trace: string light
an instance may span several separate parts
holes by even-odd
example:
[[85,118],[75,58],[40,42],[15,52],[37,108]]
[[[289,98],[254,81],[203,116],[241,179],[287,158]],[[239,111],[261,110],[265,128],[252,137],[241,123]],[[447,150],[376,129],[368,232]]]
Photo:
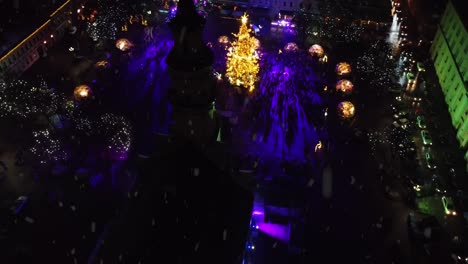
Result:
[[99,122],[99,129],[101,134],[105,137],[106,145],[107,149],[118,156],[122,156],[127,155],[132,145],[132,127],[129,121],[123,117],[114,114],[106,113],[100,117]]
[[339,103],[338,108],[338,115],[343,119],[347,119],[352,118],[355,114],[355,107],[351,102],[347,101],[342,101],[344,102]]
[[104,0],[98,0],[97,7],[97,16],[95,20],[91,22],[87,22],[87,31],[90,37],[95,41],[103,40],[104,39],[115,40],[117,33],[118,29],[124,24],[128,16],[128,11],[124,4],[118,1]]
[[324,49],[319,45],[317,44],[312,45],[309,49],[310,50],[308,50],[311,55],[312,56],[316,56],[320,58],[323,57],[324,53]]
[[336,65],[336,71],[339,76],[342,76],[347,75],[351,73],[351,67],[349,63],[343,62],[341,62]]
[[53,113],[58,109],[59,97],[52,91],[48,87],[46,83],[42,80],[37,84],[32,83],[22,80],[15,80],[13,81],[0,83],[0,117],[10,116],[11,117],[28,118],[38,114],[48,114]]
[[33,144],[29,150],[33,157],[37,160],[42,164],[45,164],[52,161],[59,161],[68,160],[69,156],[67,152],[65,151],[63,143],[58,139],[52,136],[52,133],[48,130],[40,130],[38,131],[33,131]]
[[392,51],[390,46],[384,41],[378,40],[371,44],[368,50],[359,57],[356,62],[356,68],[362,81],[369,81],[369,85],[375,89],[384,90],[392,86],[395,75],[395,70],[396,66],[393,57],[390,57]]

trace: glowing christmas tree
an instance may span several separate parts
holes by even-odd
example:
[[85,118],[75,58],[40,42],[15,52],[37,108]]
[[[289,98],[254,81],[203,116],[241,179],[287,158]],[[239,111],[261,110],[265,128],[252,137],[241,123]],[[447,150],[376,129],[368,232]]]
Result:
[[248,25],[248,17],[245,13],[241,19],[242,23],[239,30],[239,33],[234,35],[238,40],[233,41],[228,53],[226,74],[231,84],[248,88],[250,92],[254,90],[256,82],[258,78],[257,76],[259,71],[259,57],[256,48],[258,44],[256,39],[250,34],[251,30]]

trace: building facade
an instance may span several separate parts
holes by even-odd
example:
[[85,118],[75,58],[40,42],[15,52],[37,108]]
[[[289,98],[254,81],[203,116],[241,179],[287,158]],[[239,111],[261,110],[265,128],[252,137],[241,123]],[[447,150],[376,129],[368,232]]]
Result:
[[0,55],[0,79],[9,76],[16,76],[20,75],[26,70],[43,55],[47,53],[47,48],[52,45],[62,37],[65,31],[70,24],[70,15],[72,11],[71,0],[68,0],[53,12],[52,12],[47,20],[19,43],[15,45],[5,53]]
[[[450,113],[452,124],[457,131],[457,138],[461,147],[466,150],[468,145],[468,95],[467,91],[468,73],[468,47],[467,18],[461,16],[462,10],[456,1],[453,0],[448,3],[441,20],[434,40],[430,50],[435,69]],[[468,150],[465,154],[465,160],[468,160]]]
[[300,4],[303,0],[250,0],[249,3],[250,6],[267,8],[271,9],[273,13],[276,13],[282,11],[298,11],[300,8]]

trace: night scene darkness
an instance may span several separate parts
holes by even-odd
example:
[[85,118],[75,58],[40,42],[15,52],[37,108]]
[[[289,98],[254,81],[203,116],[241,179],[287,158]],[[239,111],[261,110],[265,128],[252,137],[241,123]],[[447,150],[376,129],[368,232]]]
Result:
[[0,0],[0,264],[147,264],[468,264],[468,0]]

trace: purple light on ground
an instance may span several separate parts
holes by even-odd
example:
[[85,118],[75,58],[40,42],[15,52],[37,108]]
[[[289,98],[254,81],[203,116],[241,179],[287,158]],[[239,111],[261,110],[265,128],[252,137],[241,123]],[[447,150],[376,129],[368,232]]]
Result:
[[158,48],[155,46],[151,46],[146,50],[145,55],[145,57],[148,59],[152,59],[156,57],[158,53]]
[[[257,138],[261,139],[256,142],[263,152],[268,153],[272,155],[286,157],[293,157],[304,160],[311,158],[310,151],[323,136],[319,136],[320,131],[317,129],[316,124],[310,121],[308,111],[312,108],[316,108],[323,104],[319,87],[315,84],[320,82],[320,78],[316,73],[316,69],[303,60],[300,54],[292,54],[287,56],[298,56],[297,60],[291,58],[287,59],[275,52],[273,53],[265,52],[262,60],[263,66],[260,75],[260,85],[257,91],[269,100],[261,110],[259,110],[259,115],[266,127],[254,128]],[[291,61],[297,61],[305,64],[298,67]]]
[[263,215],[264,213],[260,211],[255,211],[251,214],[254,215]]
[[288,242],[289,240],[289,227],[284,225],[269,223],[258,223],[258,230],[276,239],[284,242]]
[[103,179],[103,175],[104,174],[100,173],[95,175],[91,177],[90,178],[90,183],[93,188],[95,188]]

